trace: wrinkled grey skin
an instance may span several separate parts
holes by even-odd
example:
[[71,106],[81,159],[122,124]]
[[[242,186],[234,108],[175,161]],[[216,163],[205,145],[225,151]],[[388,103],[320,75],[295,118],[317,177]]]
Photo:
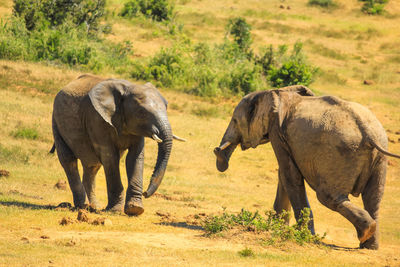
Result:
[[[151,137],[154,133],[163,141],[158,144],[158,158],[148,189],[143,195],[148,198],[156,191],[161,182],[164,175],[171,150],[173,137],[166,111],[167,103],[155,87],[149,83],[142,85],[136,85],[124,80],[110,79],[106,80],[92,75],[83,75],[62,89],[55,97],[52,122],[55,145],[60,162],[66,173],[72,193],[75,207],[84,207],[87,197],[90,205],[95,208],[97,205],[95,193],[95,177],[100,167],[104,167],[107,185],[108,201],[107,210],[120,211],[124,207],[125,214],[132,215],[140,215],[144,211],[142,201],[142,186],[144,154],[144,137]],[[129,150],[126,159],[126,169],[128,180],[128,187],[126,192],[125,205],[119,167],[120,158],[125,150]],[[83,177],[82,183],[78,171],[77,158],[81,161],[83,168]]]
[[[245,96],[237,106],[219,147],[213,150],[217,157],[217,169],[222,172],[227,169],[230,157],[239,143],[243,151],[271,141],[279,166],[279,179],[274,208],[277,213],[290,210],[290,203],[293,208],[296,220],[300,219],[302,209],[309,206],[305,189],[304,180],[316,191],[319,201],[332,210],[338,212],[350,221],[356,228],[361,247],[378,249],[378,212],[384,189],[387,162],[386,155],[399,157],[386,151],[387,147],[387,136],[382,126],[373,114],[366,108],[356,103],[348,102],[332,96],[314,97],[312,92],[304,86],[291,86],[277,90],[257,92]],[[356,196],[362,195],[364,209],[358,208],[347,199],[349,194]],[[219,148],[228,141],[232,143],[224,149]],[[309,227],[314,234],[314,225],[312,220]]]

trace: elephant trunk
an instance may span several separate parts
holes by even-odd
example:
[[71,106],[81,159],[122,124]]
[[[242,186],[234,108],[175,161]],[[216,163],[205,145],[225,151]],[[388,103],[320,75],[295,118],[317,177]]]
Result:
[[167,117],[160,119],[157,121],[156,126],[159,132],[159,137],[163,141],[158,143],[158,153],[157,160],[147,191],[142,194],[147,198],[153,195],[158,188],[161,183],[164,176],[167,165],[171,151],[172,147],[173,134],[169,123]]
[[214,148],[214,153],[217,157],[216,164],[217,169],[221,172],[223,172],[227,170],[229,166],[229,160],[232,154],[236,148],[239,142],[238,141],[239,138],[233,132],[231,129],[231,125],[229,125],[227,130],[221,142],[219,147]]

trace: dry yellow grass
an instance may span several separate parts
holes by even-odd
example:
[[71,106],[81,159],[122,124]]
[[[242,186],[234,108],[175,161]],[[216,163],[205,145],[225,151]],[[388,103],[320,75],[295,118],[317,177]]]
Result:
[[[297,266],[363,266],[367,265],[400,266],[400,234],[400,160],[390,159],[385,193],[381,206],[381,249],[377,251],[350,249],[358,246],[356,234],[351,224],[338,214],[327,209],[318,202],[313,191],[308,188],[309,199],[314,212],[316,229],[319,234],[327,233],[326,242],[344,248],[332,249],[287,244],[277,247],[249,243],[239,236],[231,239],[201,237],[203,231],[187,222],[187,216],[202,213],[211,214],[223,211],[238,212],[242,207],[254,211],[271,209],[276,189],[277,164],[270,144],[244,152],[236,151],[232,157],[229,172],[217,173],[212,149],[218,144],[229,121],[229,114],[239,99],[204,100],[200,98],[160,89],[169,102],[169,117],[175,134],[189,139],[187,143],[175,143],[167,172],[159,191],[160,195],[144,200],[145,213],[136,219],[117,214],[88,215],[92,217],[107,216],[112,222],[112,226],[94,226],[83,222],[61,227],[58,222],[65,216],[76,218],[76,212],[51,210],[46,207],[66,201],[72,202],[71,191],[55,189],[54,184],[59,180],[66,180],[65,175],[56,157],[47,153],[52,144],[51,125],[52,100],[58,90],[81,73],[75,71],[32,63],[0,61],[0,168],[12,172],[10,177],[0,177],[0,265],[9,266],[33,265],[75,266],[82,265],[119,266],[145,265],[156,266],[176,265],[189,266],[211,265],[234,266],[238,265]],[[304,41],[308,58],[325,72],[311,87],[319,94],[332,94],[367,105],[389,131],[390,151],[400,154],[399,134],[400,128],[400,62],[393,59],[398,55],[398,34],[400,3],[393,0],[387,5],[390,15],[379,17],[364,16],[359,12],[360,2],[341,0],[339,9],[328,12],[306,6],[306,0],[278,1],[225,1],[194,0],[190,1],[177,1],[178,18],[184,23],[186,34],[196,41],[221,42],[229,17],[243,16],[253,25],[255,47],[270,44],[291,44],[298,40]],[[115,17],[114,34],[109,37],[116,41],[132,40],[136,56],[150,56],[161,47],[170,43],[171,39],[161,36],[154,38],[147,34],[155,26],[141,27]],[[155,161],[156,144],[147,139],[145,161],[145,187]],[[97,193],[100,204],[106,206],[106,191],[104,174],[100,171],[97,178]],[[21,128],[34,128],[40,136],[35,140],[15,138],[12,133]],[[0,17],[10,13],[11,1],[0,1]],[[239,256],[238,251],[248,246],[256,253],[255,257],[246,258]],[[176,219],[171,223],[161,224],[164,219],[155,212],[168,213]],[[112,0],[109,7],[117,12],[122,6],[121,0]],[[373,86],[362,85],[364,79],[373,80]],[[291,10],[278,8],[281,4],[290,6]],[[123,181],[126,186],[126,174],[122,171]],[[116,76],[104,72],[103,76]],[[359,199],[353,200],[362,206]]]

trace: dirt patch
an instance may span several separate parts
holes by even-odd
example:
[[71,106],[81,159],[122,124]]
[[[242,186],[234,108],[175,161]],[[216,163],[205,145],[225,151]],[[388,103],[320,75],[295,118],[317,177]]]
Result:
[[89,217],[89,213],[88,211],[84,209],[80,209],[78,212],[77,219],[75,220],[69,217],[63,217],[61,221],[60,220],[60,225],[68,225],[76,223],[86,223],[94,225],[101,225],[108,226],[112,225],[112,221],[109,219],[104,217],[100,217],[93,219]]
[[10,174],[10,172],[6,170],[0,170],[0,177],[8,177]]
[[158,198],[162,198],[166,200],[172,201],[176,201],[180,199],[174,196],[167,195],[159,193],[154,193],[153,197],[154,196]]
[[185,219],[188,224],[192,225],[199,226],[203,225],[204,222],[207,217],[208,216],[204,213],[197,213],[199,214],[190,215],[186,216]]
[[88,216],[88,212],[86,210],[80,209],[78,212],[77,220],[81,222],[86,222],[90,223],[91,221]]
[[156,211],[156,215],[160,217],[161,217],[162,222],[164,223],[175,222],[177,221],[176,217],[167,212]]
[[112,225],[112,221],[110,219],[102,217],[98,218],[97,218],[93,220],[91,224],[95,225],[99,225],[110,226]]
[[75,220],[69,217],[63,217],[59,223],[60,225],[64,225],[63,226],[72,224],[76,222]]
[[60,190],[67,190],[67,182],[63,180],[59,180],[54,186],[56,188]]

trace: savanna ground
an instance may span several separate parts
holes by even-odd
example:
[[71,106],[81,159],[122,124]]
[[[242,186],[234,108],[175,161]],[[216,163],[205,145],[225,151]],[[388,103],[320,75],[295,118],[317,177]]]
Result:
[[[270,144],[246,152],[236,151],[232,157],[229,170],[224,173],[217,173],[213,151],[222,136],[238,98],[205,99],[159,88],[169,102],[169,117],[174,133],[187,139],[187,143],[175,143],[166,175],[157,195],[144,200],[145,213],[139,217],[130,217],[120,214],[89,214],[89,218],[107,217],[112,225],[93,225],[83,222],[62,226],[59,222],[65,217],[76,218],[78,212],[53,208],[62,202],[72,202],[71,191],[54,188],[57,182],[66,178],[56,156],[47,153],[52,145],[51,123],[52,101],[58,90],[83,72],[44,64],[6,61],[1,60],[0,67],[0,169],[10,171],[10,177],[0,176],[0,265],[8,266],[35,265],[67,266],[90,265],[108,266],[139,265],[252,265],[296,265],[363,266],[367,265],[400,266],[400,160],[390,159],[385,192],[380,211],[381,248],[377,251],[359,250],[355,230],[344,218],[322,206],[317,200],[314,192],[308,188],[310,203],[314,213],[316,230],[321,235],[326,232],[325,243],[336,247],[307,245],[301,246],[291,243],[266,246],[240,235],[229,237],[204,237],[202,227],[192,221],[197,214],[217,214],[223,211],[239,212],[241,208],[262,211],[272,209],[277,182],[277,164]],[[331,94],[366,105],[374,112],[388,132],[390,152],[400,154],[400,57],[399,50],[400,2],[393,0],[388,2],[386,15],[375,17],[361,14],[359,1],[339,1],[339,8],[329,11],[307,6],[305,0],[239,1],[177,0],[177,19],[183,22],[185,33],[195,41],[220,42],[228,19],[235,16],[243,16],[251,24],[255,47],[268,44],[291,44],[300,40],[310,61],[322,70],[310,88],[320,95]],[[170,43],[154,25],[137,25],[114,16],[113,34],[108,37],[117,41],[132,40],[136,57],[152,55],[161,47]],[[156,158],[156,146],[154,141],[146,140],[145,188]],[[100,171],[97,178],[97,197],[104,207],[107,201],[104,174]],[[0,16],[11,14],[12,1],[2,0],[0,4]],[[117,13],[122,6],[122,1],[114,0],[108,2],[108,9]],[[244,258],[238,252],[249,247],[256,255]],[[119,77],[111,73],[100,73],[104,76]],[[126,186],[126,175],[122,170],[122,179]],[[364,80],[372,81],[371,85],[363,85]],[[357,204],[362,205],[360,199],[352,198]]]

